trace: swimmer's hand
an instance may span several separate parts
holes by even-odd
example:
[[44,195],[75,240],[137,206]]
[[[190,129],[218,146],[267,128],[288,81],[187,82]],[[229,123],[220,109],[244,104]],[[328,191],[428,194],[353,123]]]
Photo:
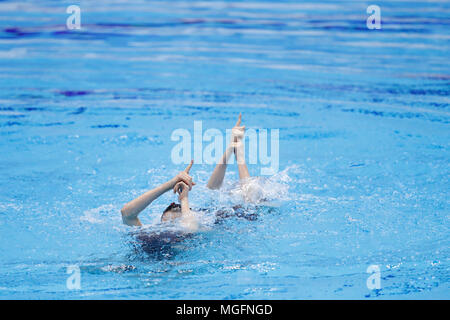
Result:
[[174,193],[178,193],[178,197],[180,202],[184,199],[188,197],[189,187],[186,183],[182,182],[179,182],[174,186],[173,191]]
[[173,179],[171,179],[172,188],[174,188],[179,182],[183,182],[186,186],[187,185],[189,190],[191,190],[193,185],[195,185],[196,184],[192,181],[192,177],[189,174],[189,172],[193,164],[193,160],[191,160],[191,162],[184,171],[179,172]]
[[244,139],[245,130],[245,126],[241,126],[242,118],[242,114],[240,113],[237,121],[235,125],[232,129],[231,138],[231,144],[242,141],[243,137]]
[[232,128],[231,133],[231,140],[226,149],[224,155],[219,163],[221,164],[223,163],[227,163],[229,158],[233,153],[235,154],[241,150],[243,150],[243,145],[242,141],[244,137],[245,131],[245,126],[241,126],[242,117],[241,113],[240,113],[237,121],[234,127]]
[[238,164],[242,164],[245,160],[244,149],[243,141],[245,133],[245,126],[241,126],[242,118],[241,112],[235,125],[232,129],[232,133],[230,146],[233,150],[234,154],[235,153]]

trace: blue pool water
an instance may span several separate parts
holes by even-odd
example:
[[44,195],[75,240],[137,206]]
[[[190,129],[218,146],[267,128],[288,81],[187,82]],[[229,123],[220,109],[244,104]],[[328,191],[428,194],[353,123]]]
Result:
[[[293,299],[412,299],[449,299],[449,183],[450,3],[443,1],[376,1],[381,8],[382,30],[366,29],[367,8],[371,1],[185,1],[80,1],[82,30],[66,30],[66,8],[72,1],[0,1],[0,299]],[[120,207],[132,198],[174,176],[183,166],[171,162],[171,133],[179,127],[193,131],[193,120],[203,120],[204,128],[230,129],[240,111],[247,128],[280,129],[279,172],[263,181],[271,205],[247,209],[258,216],[255,221],[235,217],[218,224],[206,223],[206,229],[176,246],[170,256],[154,257],[134,249],[130,228],[121,224]],[[229,167],[222,195],[204,188],[213,167],[207,164],[195,164],[191,172],[197,184],[190,195],[193,208],[229,206],[240,202],[236,196],[237,166]],[[154,229],[163,209],[176,198],[168,192],[141,215],[142,222]],[[81,290],[69,290],[66,285],[68,265],[80,266]],[[370,264],[380,266],[382,288],[371,291],[366,284]],[[258,176],[261,165],[249,165],[250,173]]]

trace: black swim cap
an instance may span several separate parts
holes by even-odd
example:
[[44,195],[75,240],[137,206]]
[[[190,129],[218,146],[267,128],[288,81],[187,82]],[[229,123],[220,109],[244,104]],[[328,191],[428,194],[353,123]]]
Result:
[[179,204],[177,204],[173,202],[163,211],[163,214],[167,212],[168,211],[176,209],[180,209],[181,211],[181,205]]

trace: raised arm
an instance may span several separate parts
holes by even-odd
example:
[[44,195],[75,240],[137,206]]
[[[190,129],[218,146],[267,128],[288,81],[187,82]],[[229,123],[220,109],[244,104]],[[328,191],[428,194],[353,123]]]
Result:
[[228,162],[230,157],[233,153],[234,148],[232,145],[228,145],[221,159],[217,164],[208,182],[207,187],[211,189],[219,189],[221,186],[223,182]]
[[245,126],[241,126],[241,113],[238,121],[233,129],[234,132],[232,133],[234,140],[234,151],[238,168],[239,176],[240,180],[242,180],[250,177],[250,176],[245,160],[245,151],[243,142],[245,131]]
[[173,189],[178,182],[183,182],[191,189],[195,184],[192,179],[189,175],[189,171],[192,166],[193,162],[192,160],[187,168],[168,181],[149,191],[148,191],[137,198],[125,204],[121,210],[122,215],[122,219],[125,224],[131,226],[140,226],[142,225],[138,217],[141,212],[156,199],[163,194],[168,191]]
[[194,232],[198,231],[199,227],[199,223],[195,215],[191,210],[189,206],[188,196],[189,190],[189,186],[182,182],[180,182],[175,185],[174,190],[175,193],[178,193],[181,206],[181,216],[179,221],[181,226],[184,228],[186,232]]
[[188,214],[190,211],[189,203],[188,198],[189,186],[185,183],[182,181],[177,183],[173,189],[175,194],[176,192],[179,196],[178,197],[180,202],[182,215]]
[[241,114],[239,114],[239,117],[236,123],[234,128],[232,130],[232,139],[231,143],[227,146],[225,151],[222,157],[217,164],[208,182],[207,187],[211,189],[219,189],[222,185],[227,167],[228,162],[230,157],[234,151],[235,147],[235,142],[238,139],[234,137],[233,132],[237,132],[239,135],[239,131],[241,120]]

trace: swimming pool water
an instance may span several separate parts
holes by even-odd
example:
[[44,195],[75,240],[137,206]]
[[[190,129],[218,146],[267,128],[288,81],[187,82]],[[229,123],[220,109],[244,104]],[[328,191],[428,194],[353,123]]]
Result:
[[[367,30],[366,23],[368,2],[362,1],[157,1],[99,1],[80,1],[82,30],[66,30],[67,8],[71,1],[2,1],[0,5],[0,299],[313,299],[408,299],[449,298],[449,85],[450,3],[443,1],[380,1],[382,30]],[[280,171],[263,181],[272,205],[248,209],[259,217],[254,221],[232,217],[179,244],[169,257],[155,257],[134,250],[130,228],[121,224],[120,208],[132,198],[174,176],[183,166],[173,164],[169,155],[175,143],[169,137],[176,128],[193,129],[193,120],[203,120],[204,128],[230,129],[240,111],[247,128],[280,128]],[[190,194],[192,207],[229,206],[239,201],[229,192],[236,190],[237,166],[229,166],[222,195],[204,188],[214,166],[196,163],[191,171],[197,185]],[[141,221],[151,226],[158,222],[162,210],[176,198],[168,193],[141,214]],[[69,290],[66,285],[69,265],[78,265],[81,272],[81,290]],[[379,265],[381,273],[381,289],[371,291],[366,285],[369,265]],[[259,175],[260,165],[249,165],[251,175]]]

